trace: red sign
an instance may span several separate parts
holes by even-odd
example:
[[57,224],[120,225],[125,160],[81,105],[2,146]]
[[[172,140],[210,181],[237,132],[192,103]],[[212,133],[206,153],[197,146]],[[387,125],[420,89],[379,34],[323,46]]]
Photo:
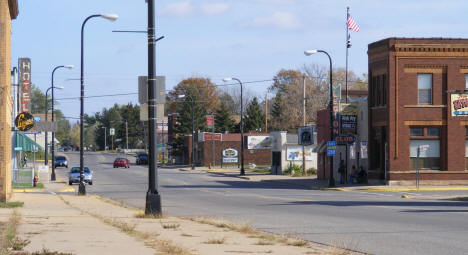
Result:
[[210,115],[207,115],[206,118],[206,126],[214,126],[214,116]]
[[335,137],[335,140],[337,143],[342,145],[347,143],[348,144],[353,144],[355,141],[356,140],[354,135],[350,134],[346,134],[348,135],[340,135]]
[[[213,140],[213,134],[211,133],[204,133],[204,139],[205,141],[209,141]],[[221,135],[223,134],[219,133],[215,133],[214,136],[214,140],[217,141],[221,141]]]

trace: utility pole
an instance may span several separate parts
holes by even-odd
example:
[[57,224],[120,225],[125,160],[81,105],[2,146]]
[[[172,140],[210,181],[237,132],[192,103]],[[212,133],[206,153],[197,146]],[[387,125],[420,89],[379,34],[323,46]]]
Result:
[[[303,97],[302,104],[303,121],[302,125],[305,126],[306,126],[306,110],[305,106],[306,104],[306,96],[305,98],[306,92],[306,77],[307,76],[303,75],[303,92],[302,99]],[[304,176],[306,172],[306,165],[305,167],[306,162],[305,155],[305,145],[303,145],[302,148],[302,172]]]
[[160,195],[158,191],[158,184],[157,180],[158,176],[158,167],[157,163],[158,155],[156,143],[156,99],[155,95],[156,87],[156,77],[155,46],[156,42],[155,33],[155,13],[154,0],[147,0],[148,6],[148,30],[147,34],[148,38],[148,111],[149,133],[149,166],[148,173],[149,183],[146,198],[145,214],[160,215],[162,214],[161,201]]
[[268,133],[268,95],[266,92],[265,99],[265,132]]
[[128,153],[128,123],[126,119],[125,123],[126,131],[126,150]]

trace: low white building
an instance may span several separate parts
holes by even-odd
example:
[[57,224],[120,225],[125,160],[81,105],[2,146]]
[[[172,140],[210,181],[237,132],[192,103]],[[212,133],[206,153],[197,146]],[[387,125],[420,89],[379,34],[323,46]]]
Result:
[[[271,150],[272,156],[271,174],[282,175],[292,164],[298,165],[302,167],[303,161],[303,146],[298,144],[298,134],[289,134],[285,131],[275,131],[270,133],[272,144]],[[304,150],[305,152],[305,169],[307,170],[312,168],[317,169],[317,153],[313,151],[316,145],[312,145],[310,146],[305,146]]]

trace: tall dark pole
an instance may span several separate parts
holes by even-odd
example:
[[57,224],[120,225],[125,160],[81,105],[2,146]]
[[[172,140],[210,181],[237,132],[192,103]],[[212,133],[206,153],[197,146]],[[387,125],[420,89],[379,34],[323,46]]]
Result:
[[[332,141],[334,140],[333,129],[333,95],[332,70],[333,72],[332,65],[332,60],[330,56],[327,52],[322,50],[318,50],[317,52],[321,52],[326,54],[328,56],[330,65],[330,75],[329,73],[330,79],[329,98],[330,126],[330,137]],[[329,187],[333,187],[335,186],[335,182],[333,168],[333,156],[330,156],[330,172]]]
[[87,21],[92,18],[96,17],[100,17],[102,15],[91,15],[85,19],[82,25],[81,34],[81,59],[80,64],[81,68],[80,73],[81,86],[80,107],[80,181],[79,186],[78,195],[86,195],[86,190],[84,182],[84,57],[83,53],[84,49],[84,28]]
[[240,85],[241,93],[240,97],[241,111],[240,131],[241,133],[241,164],[240,175],[245,175],[244,162],[244,145],[243,126],[243,86],[242,82],[238,79],[236,78],[232,78],[232,80],[236,80]]
[[149,146],[149,186],[146,197],[145,214],[160,215],[162,214],[161,203],[161,199],[158,190],[157,176],[158,172],[157,159],[158,158],[156,142],[156,113],[155,109],[156,105],[155,88],[156,77],[155,54],[155,27],[154,0],[147,0],[148,4],[148,104],[149,138],[150,139]]
[[[54,87],[54,74],[57,69],[66,67],[67,68],[72,68],[72,66],[69,66],[62,65],[55,67],[52,72],[51,79],[51,86],[52,90],[51,92],[52,98],[51,96],[52,104],[52,123],[54,123]],[[55,138],[55,131],[52,131],[52,149],[51,147],[52,155],[52,168],[51,181],[55,181],[56,179],[55,166],[55,142],[54,144]],[[46,97],[46,110],[47,108],[47,95]],[[46,112],[46,121],[47,119],[47,110]],[[47,135],[47,130],[46,133]]]
[[191,102],[192,114],[191,112],[192,122],[192,151],[191,156],[192,154],[192,161],[191,159],[192,167],[191,165],[192,170],[195,170],[195,135],[195,129],[194,112],[194,101],[192,97],[190,97]]
[[[45,152],[45,156],[44,165],[47,166],[48,164],[48,133],[49,132],[45,131],[45,144],[44,142],[45,148],[44,146]],[[47,89],[45,95],[45,122],[47,122],[48,118],[48,104],[47,95],[49,90],[53,88],[53,86]]]

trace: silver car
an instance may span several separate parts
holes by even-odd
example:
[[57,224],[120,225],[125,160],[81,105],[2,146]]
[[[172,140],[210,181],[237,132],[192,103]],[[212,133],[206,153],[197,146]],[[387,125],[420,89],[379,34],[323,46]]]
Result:
[[[69,185],[71,185],[74,183],[79,183],[80,181],[80,168],[79,166],[75,166],[74,168],[73,166],[69,173]],[[89,168],[85,166],[84,169],[84,182],[90,184],[88,185],[92,185],[93,183],[93,177],[92,172]]]

